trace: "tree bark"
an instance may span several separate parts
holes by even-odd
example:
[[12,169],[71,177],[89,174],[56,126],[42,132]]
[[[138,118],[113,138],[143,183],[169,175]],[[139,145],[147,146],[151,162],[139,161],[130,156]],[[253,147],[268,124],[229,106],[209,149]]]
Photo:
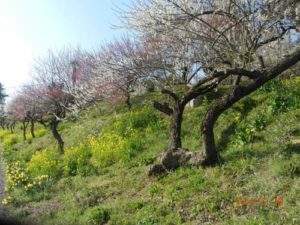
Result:
[[130,96],[131,98],[130,94],[127,94],[125,102],[128,108],[128,110],[131,110],[132,106],[131,100]]
[[241,77],[242,77],[240,74],[239,77],[238,75],[234,81],[233,85],[235,86],[239,85],[241,81]]
[[168,90],[163,89],[162,92],[163,94],[167,94],[173,98],[174,102],[174,107],[170,108],[168,103],[161,104],[161,103],[154,101],[153,107],[164,113],[169,116],[170,116],[169,135],[169,149],[175,150],[182,147],[181,138],[181,130],[183,115],[183,113],[185,106],[188,102],[189,101],[184,101],[180,100],[176,94]]
[[22,126],[23,135],[23,139],[25,142],[26,138],[26,129],[25,122],[23,122],[23,128]]
[[32,119],[31,118],[30,123],[31,123],[30,130],[32,138],[35,138],[34,128],[35,128],[34,120]]
[[57,129],[58,123],[59,125],[59,120],[54,116],[51,121],[50,124],[50,128],[52,132],[53,136],[56,140],[58,145],[58,148],[61,153],[63,153],[64,149],[64,143],[61,136],[58,131]]
[[46,128],[48,127],[48,126],[44,120],[43,119],[43,118],[40,119],[36,121],[41,124]]
[[202,165],[211,165],[216,163],[219,161],[219,157],[218,153],[216,149],[214,135],[214,129],[213,131],[214,124],[218,116],[214,111],[208,111],[204,119],[201,127],[202,135],[202,139],[205,151],[205,157],[203,163],[202,161]]
[[208,110],[203,120],[201,127],[203,142],[204,159],[201,165],[210,165],[215,163],[219,161],[219,156],[215,145],[214,134],[213,130],[215,123],[220,115],[234,104],[244,97],[248,95],[256,90],[264,84],[278,76],[283,72],[291,67],[295,64],[300,61],[300,50],[298,49],[295,53],[285,58],[282,62],[268,70],[267,70],[262,74],[252,81],[244,82],[237,86],[232,88],[226,95],[221,98],[216,100],[211,106]]
[[27,125],[28,127],[28,122],[24,120],[22,123],[23,127],[22,126],[23,134],[23,140],[25,141],[27,139],[26,135]]
[[14,131],[14,130],[16,122],[15,119],[10,125],[10,130],[13,135]]
[[181,128],[183,115],[183,111],[184,107],[183,107],[178,106],[173,108],[173,112],[171,116],[171,118],[169,130],[169,149],[177,149],[182,147],[181,138]]
[[198,166],[202,161],[202,155],[198,153],[194,153],[190,152],[186,149],[182,149],[181,134],[181,130],[183,117],[183,113],[186,105],[189,101],[201,94],[205,93],[213,88],[214,84],[210,86],[206,87],[202,90],[194,90],[188,93],[182,98],[180,100],[176,94],[168,90],[163,90],[162,93],[170,95],[174,101],[174,105],[171,109],[167,103],[162,104],[154,101],[153,107],[170,116],[169,137],[169,149],[162,155],[158,164],[154,164],[149,170],[148,175],[151,176],[155,175],[174,169],[178,168],[180,166],[190,165],[191,166]]

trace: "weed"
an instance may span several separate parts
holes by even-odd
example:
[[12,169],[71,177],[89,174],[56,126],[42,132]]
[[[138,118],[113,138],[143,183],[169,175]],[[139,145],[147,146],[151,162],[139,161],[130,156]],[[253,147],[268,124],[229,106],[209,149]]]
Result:
[[83,221],[87,224],[94,225],[102,225],[106,224],[109,220],[110,218],[110,214],[109,210],[101,207],[91,207],[93,208],[88,208],[85,212],[83,217]]

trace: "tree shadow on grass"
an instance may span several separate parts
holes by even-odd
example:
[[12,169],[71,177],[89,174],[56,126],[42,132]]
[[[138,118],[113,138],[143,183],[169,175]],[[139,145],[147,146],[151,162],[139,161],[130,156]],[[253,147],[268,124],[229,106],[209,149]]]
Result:
[[[237,125],[238,125],[236,121],[233,121],[230,125],[221,132],[221,136],[219,141],[218,144],[218,148],[221,151],[225,150],[230,142],[230,138],[233,133],[234,135],[236,128],[237,130]],[[242,107],[233,107],[234,110],[240,112],[242,116],[243,120],[247,117],[250,112],[258,106],[258,104],[255,100],[250,97],[247,97],[242,103]]]
[[259,159],[266,158],[274,154],[275,150],[269,149],[260,150],[254,149],[241,149],[236,151],[235,151],[224,156],[225,163],[227,162],[236,160],[242,158],[251,158],[255,159],[255,158]]
[[299,142],[295,143],[289,144],[284,151],[284,153],[289,154],[295,154],[293,153],[298,154],[300,154],[300,139]]
[[230,142],[230,137],[235,131],[237,127],[237,123],[235,121],[233,122],[226,128],[222,131],[220,139],[218,143],[218,149],[221,151],[225,150],[227,146]]

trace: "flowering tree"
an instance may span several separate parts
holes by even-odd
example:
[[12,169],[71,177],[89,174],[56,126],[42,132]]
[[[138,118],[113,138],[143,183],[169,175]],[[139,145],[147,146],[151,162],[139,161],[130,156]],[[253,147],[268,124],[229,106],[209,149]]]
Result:
[[63,92],[69,95],[73,98],[72,104],[69,105],[68,109],[75,117],[81,109],[86,109],[89,105],[94,104],[99,101],[107,100],[112,94],[112,90],[114,90],[110,75],[100,59],[98,53],[90,54],[92,53],[85,53],[77,56],[71,63],[73,67],[72,78],[72,85],[69,85],[63,88]]
[[[99,62],[103,63],[103,66],[107,71],[101,74],[109,74],[112,81],[112,89],[111,96],[116,99],[118,96],[125,97],[129,110],[131,106],[130,99],[130,94],[139,83],[149,81],[156,82],[162,90],[163,94],[167,94],[174,100],[174,104],[171,106],[157,102],[154,103],[154,107],[164,113],[170,116],[171,120],[170,127],[170,148],[174,150],[181,147],[181,130],[182,116],[185,105],[193,98],[192,92],[186,92],[187,96],[182,96],[176,93],[176,85],[181,84],[185,86],[190,84],[199,78],[202,66],[197,64],[198,56],[197,52],[198,48],[192,49],[189,48],[189,39],[182,38],[179,33],[167,39],[159,37],[159,35],[151,37],[146,35],[134,38],[134,40],[127,37],[122,39],[122,41],[116,41],[105,46],[102,49]],[[218,82],[215,80],[204,85],[197,86],[197,94],[205,93],[213,89]]]
[[[123,19],[123,26],[132,29],[136,32],[167,40],[171,37],[173,38],[179,33],[184,37],[188,38],[189,42],[188,46],[193,49],[200,47],[199,55],[196,60],[203,67],[203,77],[192,86],[188,95],[195,97],[202,93],[197,88],[201,88],[214,81],[218,85],[222,84],[221,80],[227,80],[233,76],[236,78],[228,92],[218,99],[210,106],[203,120],[201,128],[203,143],[203,152],[196,156],[189,153],[178,154],[174,152],[166,155],[159,166],[160,169],[170,169],[185,163],[193,163],[205,166],[210,165],[219,161],[219,155],[215,146],[213,127],[220,114],[242,98],[256,90],[265,83],[274,78],[297,63],[300,59],[299,42],[299,1],[263,0],[252,1],[242,0],[227,0],[223,1],[201,0],[190,1],[182,0],[146,0],[137,0],[129,10],[121,15]],[[283,48],[291,35],[292,35],[292,48]],[[280,49],[281,54],[272,58],[267,56],[272,54],[276,49]],[[168,165],[169,161],[176,162]]]
[[12,130],[17,120],[22,123],[22,127],[24,140],[26,140],[26,130],[29,124],[30,126],[30,132],[33,139],[35,136],[34,130],[36,121],[40,122],[43,116],[43,111],[40,104],[37,87],[29,83],[30,84],[23,85],[20,89],[15,95],[10,102],[8,106],[8,115],[12,122],[9,125]]
[[13,98],[8,107],[8,115],[15,121],[20,121],[22,125],[23,137],[24,140],[26,140],[26,132],[29,122],[29,120],[27,112],[26,104],[24,100],[26,99],[23,96],[19,95]]
[[[146,67],[142,64],[143,60],[142,59],[146,56],[145,49],[141,47],[141,43],[129,37],[124,37],[119,41],[117,40],[103,45],[98,54],[98,63],[101,63],[104,70],[101,73],[101,75],[106,77],[107,88],[109,93],[108,99],[116,101],[124,100],[129,110],[130,110],[132,106],[131,99],[131,94],[134,92],[137,85],[147,72]],[[144,70],[140,69],[144,67]]]
[[41,58],[37,59],[33,68],[33,83],[37,88],[35,93],[38,98],[39,106],[43,114],[52,115],[52,118],[49,125],[53,135],[57,142],[60,151],[63,152],[64,142],[62,138],[57,129],[58,124],[61,120],[66,118],[66,112],[71,111],[71,107],[74,102],[74,97],[68,93],[63,90],[70,90],[77,80],[81,80],[78,74],[74,73],[74,63],[80,52],[79,50],[67,49],[67,48],[55,53],[50,50],[45,58]]

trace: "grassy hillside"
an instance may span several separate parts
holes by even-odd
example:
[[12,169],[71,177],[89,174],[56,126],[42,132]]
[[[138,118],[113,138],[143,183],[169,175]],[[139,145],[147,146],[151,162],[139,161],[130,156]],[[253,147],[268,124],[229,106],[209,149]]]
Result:
[[[59,155],[54,141],[48,129],[38,125],[36,130],[37,138],[23,141],[20,129],[13,134],[4,130],[0,130],[1,152],[5,161],[6,185],[4,198],[2,202],[9,217],[30,224],[51,224],[55,225],[90,224],[136,224],[141,225],[168,224],[300,224],[300,178],[300,83],[295,80],[274,82],[265,86],[254,94],[244,99],[220,117],[215,128],[218,146],[221,151],[222,163],[212,168],[181,168],[159,177],[147,177],[148,167],[156,161],[160,153],[167,148],[168,118],[151,108],[151,100],[160,98],[160,94],[152,93],[134,98],[134,109],[129,113],[124,106],[114,108],[101,104],[82,113],[77,121],[61,123],[59,128],[66,144],[65,154]],[[200,122],[213,96],[204,99],[203,105],[193,109],[187,108],[184,115],[183,130],[183,146],[191,150],[199,150],[201,145]]]

